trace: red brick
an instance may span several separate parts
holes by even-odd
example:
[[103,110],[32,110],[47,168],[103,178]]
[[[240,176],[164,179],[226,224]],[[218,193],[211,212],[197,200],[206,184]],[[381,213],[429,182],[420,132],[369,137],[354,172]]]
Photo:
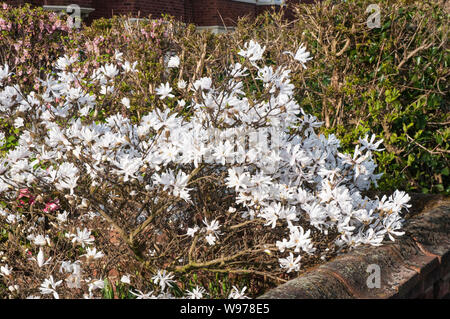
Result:
[[[157,18],[164,14],[169,14],[182,21],[188,23],[193,23],[200,26],[221,26],[224,24],[227,26],[235,25],[239,17],[246,16],[253,18],[267,10],[272,9],[278,10],[280,6],[259,5],[231,0],[154,0],[150,1],[146,0],[79,0],[75,1],[71,0],[35,0],[31,1],[15,0],[6,0],[7,4],[18,5],[25,3],[30,3],[33,5],[67,5],[75,3],[82,7],[94,8],[96,10],[90,14],[87,23],[97,18],[104,17],[108,18],[120,14],[130,14],[135,17],[139,16],[144,17],[151,15]],[[287,0],[287,4],[304,3],[312,3],[314,0],[303,1],[297,0]],[[292,18],[293,14],[293,10],[286,10],[286,18]]]

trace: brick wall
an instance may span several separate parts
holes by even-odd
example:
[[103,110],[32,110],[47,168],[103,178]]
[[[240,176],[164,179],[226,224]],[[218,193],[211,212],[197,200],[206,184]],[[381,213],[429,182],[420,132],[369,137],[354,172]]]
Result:
[[126,14],[130,13],[134,16],[146,16],[150,14],[155,17],[159,17],[163,13],[169,14],[183,21],[189,22],[191,18],[191,12],[192,10],[190,4],[191,0],[167,0],[159,1],[137,0],[110,0],[106,1],[102,0],[92,0],[92,6],[96,10],[91,14],[93,18],[105,17],[109,18],[114,14]]
[[34,0],[36,1],[25,1],[36,5],[62,5],[66,6],[72,4],[76,4],[80,6],[81,7],[92,7],[92,0],[44,0],[38,1]]
[[[114,14],[126,14],[130,13],[134,16],[146,16],[150,14],[155,17],[159,17],[163,13],[171,15],[187,23],[194,23],[200,26],[221,26],[224,24],[228,26],[233,26],[239,17],[246,15],[252,17],[274,6],[262,6],[250,3],[240,2],[229,0],[33,0],[29,1],[17,0],[3,0],[10,4],[19,5],[25,2],[35,5],[67,5],[75,3],[81,6],[96,9],[89,16],[88,22],[101,17],[109,18]],[[287,4],[303,2],[314,2],[314,0],[287,0]],[[293,15],[287,14],[288,19]]]
[[92,4],[93,0],[33,0],[29,1],[23,0],[0,0],[0,3],[5,2],[10,5],[22,5],[25,3],[29,3],[33,5],[37,5],[41,6],[46,5],[64,5],[64,6],[72,4],[77,4],[81,7],[92,7]]
[[25,1],[21,0],[4,0],[0,2],[4,2],[9,5],[13,5],[15,6],[19,5],[23,5]]
[[130,13],[133,15],[137,14],[136,6],[135,5],[135,0],[107,0],[109,1],[101,0],[92,0],[92,7],[96,10],[89,15],[89,21],[102,17],[109,18],[114,14],[125,14]]
[[[227,0],[217,0],[217,14],[218,20],[216,24],[221,25],[223,24],[222,21],[223,20],[227,26],[234,25],[237,20],[238,16],[248,16],[252,18],[256,17],[257,11],[257,6],[254,4],[245,3],[239,2],[235,2]],[[221,15],[223,19],[219,19]]]

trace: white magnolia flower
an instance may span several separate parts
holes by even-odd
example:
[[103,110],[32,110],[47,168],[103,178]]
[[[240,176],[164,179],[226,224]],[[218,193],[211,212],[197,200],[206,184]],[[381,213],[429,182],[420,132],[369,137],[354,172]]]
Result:
[[80,289],[81,287],[81,283],[82,279],[81,277],[81,273],[77,273],[75,272],[71,274],[65,279],[65,280],[67,287],[71,289]]
[[119,52],[116,48],[115,52],[114,57],[115,60],[119,61],[123,61],[122,59],[123,53]]
[[300,249],[310,254],[312,254],[315,250],[312,243],[310,236],[310,230],[304,232],[304,230],[301,226],[297,226],[291,228],[289,243],[288,247],[291,248],[291,247],[295,247],[294,252],[300,253]]
[[19,128],[24,126],[24,119],[20,117],[19,117],[17,118],[16,118],[14,122],[14,126],[15,128]]
[[123,98],[122,98],[121,102],[128,110],[130,107],[130,102],[129,98],[125,97]]
[[216,220],[214,220],[209,223],[208,222],[206,218],[203,221],[206,227],[206,230],[205,230],[207,234],[213,234],[218,235],[221,233],[217,230],[220,228],[220,225],[218,221]]
[[40,234],[36,236],[30,236],[31,240],[33,240],[33,243],[38,246],[43,246],[47,245],[50,246],[51,244],[50,239],[47,234],[46,236]]
[[52,274],[49,278],[44,280],[40,287],[41,294],[53,294],[53,296],[55,299],[59,299],[59,295],[56,290],[56,289],[62,282],[62,280],[55,282],[53,277]]
[[246,189],[249,183],[249,175],[246,173],[239,172],[235,167],[228,169],[228,176],[226,179],[226,185],[231,188],[235,187],[235,191],[237,191],[242,188],[242,189]]
[[76,61],[76,58],[74,57],[70,57],[70,58],[66,55],[63,56],[65,57],[61,57],[57,59],[56,64],[56,68],[62,71],[67,70],[65,69]]
[[119,70],[117,68],[114,64],[106,64],[106,65],[101,67],[100,70],[104,75],[112,79],[113,78],[119,74]]
[[206,291],[203,287],[199,287],[198,285],[191,291],[186,291],[187,293],[187,298],[192,299],[201,299],[206,295]]
[[182,78],[181,81],[180,79],[177,83],[178,88],[181,89],[185,89],[187,86],[186,80],[185,82]]
[[105,284],[103,280],[99,279],[92,279],[88,278],[86,281],[88,285],[88,289],[90,293],[94,291],[95,290],[99,289],[103,289]]
[[171,88],[169,83],[167,82],[164,84],[161,83],[159,87],[157,88],[156,89],[156,94],[159,95],[161,100],[166,98],[168,97],[172,98],[175,96],[169,92],[172,92],[172,88]]
[[8,265],[7,263],[5,266],[0,266],[0,275],[4,276],[5,277],[10,276],[11,272],[11,270]]
[[301,257],[300,255],[295,258],[294,260],[294,257],[292,253],[291,252],[287,258],[281,258],[279,259],[280,267],[286,269],[287,273],[289,273],[292,271],[299,271],[300,267],[300,261]]
[[92,260],[99,259],[105,256],[103,252],[101,251],[97,251],[96,247],[91,248],[87,246],[86,253],[87,254],[81,255],[81,257],[85,256],[88,260]]
[[3,67],[0,66],[0,85],[3,80],[8,78],[12,73],[9,73],[9,66],[5,63]]
[[65,223],[67,220],[69,213],[70,212],[65,211],[62,213],[58,213],[57,215],[57,219],[58,223]]
[[310,58],[310,53],[306,51],[306,48],[302,43],[296,52],[295,57],[292,53],[292,52],[287,51],[283,53],[289,54],[294,57],[294,59],[300,62],[303,67],[304,68],[306,69],[305,63],[313,58],[311,56]]
[[155,295],[154,297],[153,295],[153,291],[151,291],[147,293],[143,293],[143,292],[139,290],[135,290],[138,292],[133,292],[131,289],[129,292],[137,297],[136,299],[156,299]]
[[199,230],[199,228],[196,224],[193,228],[188,228],[186,236],[187,235],[193,237],[194,237],[195,233]]
[[228,297],[230,299],[249,299],[249,297],[245,296],[245,292],[247,288],[245,285],[240,291],[236,286],[234,286],[233,284],[232,289]]
[[400,231],[403,225],[403,220],[400,216],[396,214],[392,214],[383,220],[383,229],[378,233],[381,234],[387,234],[391,241],[395,241],[395,237],[393,236],[399,236],[397,237],[404,235],[405,233],[404,231]]
[[134,72],[132,73],[137,72],[136,65],[137,67],[137,61],[132,64],[128,61],[124,61],[126,62],[122,65],[122,67],[126,73],[132,72]]
[[160,287],[163,292],[167,286],[173,286],[171,285],[175,282],[172,280],[174,276],[170,272],[166,272],[166,270],[158,270],[156,275],[155,275],[151,278],[155,284],[159,284]]
[[100,94],[105,95],[109,94],[113,94],[114,92],[115,87],[113,86],[102,85],[101,87]]
[[36,259],[33,257],[29,259],[35,261],[36,261],[38,265],[39,269],[40,268],[44,266],[49,264],[52,258],[51,257],[46,260],[45,259],[44,254],[42,248],[43,247],[40,247],[39,252]]
[[403,191],[399,191],[397,190],[393,193],[392,198],[392,208],[391,208],[394,212],[398,212],[403,208],[408,208],[412,206],[408,204],[407,204],[410,200],[411,199],[409,195]]
[[77,226],[77,234],[71,234],[71,233],[64,235],[68,238],[72,238],[72,243],[79,243],[84,249],[85,245],[93,244],[92,243],[94,242],[94,238],[92,237],[91,236],[91,232],[86,228],[85,228],[82,230],[80,230]]
[[361,151],[365,150],[374,151],[381,151],[385,149],[381,148],[378,148],[379,146],[383,141],[383,139],[379,140],[380,141],[375,142],[376,135],[374,134],[372,134],[372,135],[369,142],[368,137],[368,135],[365,136],[364,139],[359,139],[359,142],[362,144]]
[[215,245],[217,238],[217,237],[212,234],[208,234],[205,238],[206,242],[211,246]]
[[211,89],[212,82],[211,78],[207,77],[202,77],[202,78],[194,82],[193,87],[196,90],[207,90]]
[[240,55],[247,58],[252,62],[253,62],[257,61],[261,59],[266,47],[261,47],[258,43],[253,40],[249,40],[251,41],[245,43],[244,46],[245,50],[241,49],[238,53]]
[[130,275],[124,275],[122,276],[120,281],[123,283],[127,284],[131,284],[130,277]]
[[0,149],[6,142],[5,134],[2,132],[0,132]]
[[78,261],[73,262],[67,261],[62,261],[61,264],[59,271],[61,273],[63,272],[77,274],[81,274],[81,262],[77,260]]
[[177,68],[179,66],[180,62],[180,58],[177,56],[173,56],[172,58],[171,56],[168,62],[168,68]]

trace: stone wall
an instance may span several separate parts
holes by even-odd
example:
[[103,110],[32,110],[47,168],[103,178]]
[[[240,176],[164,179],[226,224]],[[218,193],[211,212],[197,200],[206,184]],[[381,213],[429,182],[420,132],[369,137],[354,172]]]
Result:
[[[413,207],[408,215],[404,229],[406,233],[395,242],[376,247],[359,247],[352,251],[309,271],[295,279],[279,286],[269,291],[260,297],[270,299],[343,298],[379,298],[383,299],[400,298],[424,298],[431,299],[450,298],[449,284],[450,280],[450,197],[417,194],[413,196]],[[375,277],[379,266],[379,288]]]

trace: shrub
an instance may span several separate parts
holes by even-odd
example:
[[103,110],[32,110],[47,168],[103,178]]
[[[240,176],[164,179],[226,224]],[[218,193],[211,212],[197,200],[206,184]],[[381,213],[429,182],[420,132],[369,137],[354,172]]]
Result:
[[[84,76],[94,68],[114,61],[121,65],[121,61],[135,61],[134,67],[140,70],[133,78],[129,77],[127,82],[118,82],[114,83],[116,90],[114,98],[105,102],[106,107],[102,109],[105,115],[115,114],[117,111],[128,112],[132,121],[138,120],[141,115],[156,107],[161,106],[161,102],[156,95],[156,88],[155,83],[163,83],[168,82],[175,86],[178,79],[174,79],[174,75],[167,66],[168,61],[178,50],[176,39],[190,38],[189,34],[193,34],[193,25],[186,29],[183,24],[172,19],[152,19],[150,15],[146,20],[138,21],[130,21],[128,16],[115,16],[111,19],[99,19],[94,21],[91,26],[85,28],[74,36],[72,43],[66,47],[67,56],[75,56],[80,55],[81,59],[76,61],[75,66],[80,69],[80,76]],[[131,97],[130,108],[126,109],[120,102],[126,96]],[[115,56],[119,51],[121,55],[116,61]]]
[[[38,79],[44,77],[57,58],[65,53],[65,45],[70,39],[72,30],[65,21],[58,17],[55,13],[46,11],[41,8],[32,8],[29,4],[19,7],[13,7],[0,2],[0,66],[8,65],[11,68],[6,72],[12,75],[4,80],[21,85],[23,94],[28,94],[31,90],[36,89],[39,85]],[[6,135],[7,142],[0,147],[0,155],[6,150],[17,144],[18,135],[11,121],[7,118],[0,118],[0,132]]]
[[378,1],[381,11],[381,28],[368,29],[366,23],[370,14],[365,12],[371,1],[354,0],[350,1],[322,1],[312,5],[303,4],[296,6],[296,19],[291,22],[283,21],[282,14],[268,13],[255,21],[241,20],[234,34],[235,42],[253,38],[267,45],[276,64],[280,57],[279,47],[292,48],[303,42],[308,43],[313,59],[305,72],[295,74],[292,80],[298,90],[296,98],[300,105],[324,122],[322,132],[327,135],[332,133],[339,137],[345,150],[350,151],[354,146],[354,141],[368,133],[374,134],[385,142],[386,150],[377,157],[380,172],[385,173],[380,181],[380,188],[387,191],[396,188],[413,191],[450,193],[449,176],[449,91],[447,79],[449,75],[449,56],[447,44],[448,26],[448,12],[443,1]]
[[32,79],[36,81],[39,77],[43,77],[57,58],[64,54],[65,45],[64,44],[72,34],[72,30],[63,19],[60,18],[56,13],[47,11],[41,8],[32,8],[29,4],[19,7],[11,7],[3,2],[0,12],[0,66],[6,64],[12,67],[9,72],[12,72],[10,79],[16,83],[20,81],[24,89],[38,84],[38,82],[31,82]]
[[[448,51],[445,46],[448,16],[441,3],[382,1],[382,28],[370,30],[365,26],[367,1],[358,0],[335,3],[330,1],[297,7],[297,20],[286,23],[281,14],[269,13],[252,22],[242,19],[233,34],[196,33],[171,19],[132,23],[125,16],[99,20],[66,39],[64,26],[40,43],[37,28],[30,39],[38,52],[47,45],[55,49],[46,62],[33,70],[34,55],[29,56],[30,77],[15,72],[20,68],[9,50],[7,63],[0,66],[0,113],[4,126],[0,135],[0,224],[0,296],[122,297],[241,297],[246,293],[255,296],[270,286],[289,279],[305,269],[359,244],[379,245],[386,238],[402,235],[400,210],[408,205],[409,196],[397,191],[389,197],[370,199],[364,191],[379,183],[383,190],[395,188],[448,193],[448,83]],[[19,23],[15,28],[21,32],[4,32],[9,46],[25,33]],[[29,9],[8,9],[9,20]],[[304,42],[314,57],[310,62],[305,48],[299,48]],[[30,21],[47,13],[38,10]],[[386,150],[382,150],[376,139],[383,139]]]
[[[248,41],[232,57],[237,62],[228,64],[219,78],[203,77],[192,82],[192,98],[186,101],[166,82],[157,86],[155,91],[160,103],[135,123],[120,113],[106,116],[99,114],[106,100],[114,100],[116,76],[125,82],[141,71],[128,69],[119,52],[114,56],[123,67],[108,63],[82,76],[73,58],[63,57],[56,61],[57,77],[42,81],[39,88],[25,98],[6,83],[0,93],[1,114],[14,120],[15,127],[21,131],[18,146],[8,151],[0,161],[0,199],[3,206],[0,211],[9,235],[1,249],[6,256],[1,271],[4,283],[12,296],[25,297],[38,293],[55,297],[95,297],[101,288],[109,295],[111,290],[104,280],[111,269],[123,276],[121,289],[140,297],[158,296],[163,298],[183,295],[195,273],[247,274],[285,280],[300,270],[300,258],[303,265],[312,265],[337,253],[361,244],[380,245],[386,236],[392,240],[401,234],[401,209],[408,206],[409,196],[402,192],[372,200],[361,193],[378,180],[371,152],[379,150],[380,143],[366,137],[356,146],[353,156],[339,152],[339,140],[334,136],[317,135],[316,130],[322,124],[305,112],[294,99],[294,86],[290,81],[290,74],[301,73],[310,56],[303,45],[292,54],[284,54],[284,62],[274,65],[266,65],[265,48],[254,41]],[[166,105],[174,101],[185,108],[183,113],[176,112]],[[176,57],[169,64],[175,73],[182,71]],[[230,296],[241,297],[245,291],[234,287]],[[200,286],[187,294],[192,297],[199,296]],[[189,88],[180,82],[178,89],[182,92]]]

